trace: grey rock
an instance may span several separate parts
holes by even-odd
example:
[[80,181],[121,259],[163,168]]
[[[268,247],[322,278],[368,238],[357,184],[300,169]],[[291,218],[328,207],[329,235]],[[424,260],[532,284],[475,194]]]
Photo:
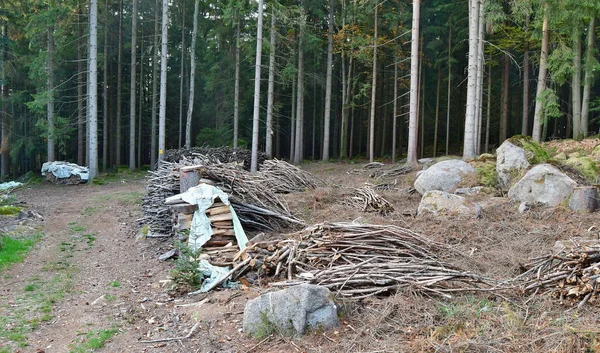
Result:
[[518,181],[511,187],[508,193],[508,197],[519,202],[525,202],[529,204],[535,204],[537,203],[548,206],[557,206],[565,200],[569,198],[577,184],[575,181],[555,167],[548,164],[541,164],[535,166],[530,170]]
[[514,181],[530,166],[527,153],[524,149],[515,145],[509,141],[507,139],[497,150],[496,170],[498,174],[498,177],[501,187],[505,188],[509,188]]
[[471,187],[455,189],[457,190],[454,193],[458,195],[473,195],[481,193],[483,189],[483,186],[478,186],[474,187]]
[[441,214],[456,214],[477,217],[481,216],[481,206],[461,196],[437,190],[433,190],[425,193],[422,198],[418,208],[418,215],[428,212],[436,215]]
[[431,164],[435,161],[434,158],[421,158],[420,160],[419,158],[417,162],[420,164]]
[[303,335],[309,328],[327,329],[339,326],[339,320],[337,314],[337,306],[331,299],[332,295],[328,288],[310,284],[302,284],[297,286],[274,292],[264,294],[247,302],[244,312],[243,323],[243,329],[245,333],[254,336],[260,336],[269,334],[273,331],[290,336]]
[[523,213],[527,212],[530,208],[530,205],[526,202],[521,202],[519,205],[518,209],[519,213]]
[[422,195],[428,191],[435,190],[450,192],[457,188],[461,183],[465,177],[471,177],[476,178],[476,169],[462,160],[454,159],[438,162],[420,174],[414,184],[414,188]]
[[165,261],[167,260],[178,256],[178,252],[177,249],[171,249],[171,250],[159,256],[159,260],[161,261]]

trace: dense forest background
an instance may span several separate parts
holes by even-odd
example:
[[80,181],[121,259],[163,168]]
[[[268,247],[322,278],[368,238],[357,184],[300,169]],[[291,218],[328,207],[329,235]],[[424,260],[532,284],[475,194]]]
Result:
[[[412,147],[420,158],[463,153],[469,106],[469,59],[473,52],[473,33],[478,34],[482,52],[478,82],[479,128],[475,128],[477,152],[489,152],[513,134],[535,135],[534,117],[540,117],[540,139],[581,138],[599,132],[600,95],[596,16],[600,3],[593,0],[442,0],[408,0],[266,0],[261,12],[262,0],[127,0],[0,0],[0,110],[2,139],[0,173],[4,178],[35,170],[48,160],[66,160],[87,166],[91,148],[97,152],[99,169],[105,171],[125,164],[132,168],[156,164],[159,149],[161,65],[165,63],[164,145],[167,149],[184,147],[198,145],[252,147],[254,106],[258,103],[257,148],[270,156],[300,163],[304,159],[403,158],[408,149],[411,71],[417,79],[413,91],[418,143]],[[97,30],[97,83],[90,82],[90,28]],[[97,119],[90,134],[89,113],[90,84],[97,88]],[[260,84],[255,85],[255,72],[260,72]],[[415,21],[421,26],[415,39]],[[472,25],[479,18],[479,32]],[[169,21],[163,23],[163,8]]]

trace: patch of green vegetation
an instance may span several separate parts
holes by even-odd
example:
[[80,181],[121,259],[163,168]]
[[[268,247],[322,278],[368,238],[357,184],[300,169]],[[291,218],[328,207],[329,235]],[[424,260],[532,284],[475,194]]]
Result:
[[588,180],[593,183],[596,183],[598,176],[600,173],[600,169],[597,164],[595,160],[591,158],[586,156],[580,157],[573,157],[569,159],[564,163],[574,168],[578,171]]
[[79,344],[73,344],[69,352],[72,353],[82,353],[93,352],[102,348],[105,347],[106,343],[110,340],[119,332],[118,328],[113,327],[113,328],[91,331],[85,335]]
[[203,283],[203,274],[198,268],[198,262],[197,260],[200,254],[201,250],[193,251],[183,244],[177,241],[174,246],[179,249],[180,255],[175,262],[175,269],[170,271],[170,275],[176,285],[185,287],[191,290],[197,289]]
[[115,280],[115,281],[110,282],[110,286],[114,287],[115,288],[119,288],[121,286],[119,282]]
[[488,160],[482,161],[478,160],[471,163],[472,166],[476,168],[477,172],[478,184],[489,187],[496,187],[499,181],[498,178],[498,174],[496,168],[496,164],[495,160]]
[[274,324],[269,320],[267,313],[263,312],[260,312],[260,322],[257,326],[256,330],[253,335],[256,339],[263,339],[271,335],[276,331],[275,328]]
[[98,208],[94,207],[86,207],[81,213],[82,215],[87,216],[91,216],[98,212],[99,211]]
[[41,234],[38,233],[33,235],[19,238],[12,237],[5,235],[0,238],[0,272],[4,269],[15,263],[21,262],[37,241],[38,242],[41,238]]
[[80,225],[76,222],[70,222],[69,224],[68,222],[69,228],[72,232],[82,232],[86,230],[85,227],[84,227]]
[[94,241],[96,240],[96,236],[93,234],[83,234],[83,236],[86,240],[89,247],[93,246]]
[[18,202],[18,199],[13,195],[5,195],[1,197],[0,198],[0,205],[13,205]]
[[24,291],[27,292],[31,292],[36,290],[38,286],[37,285],[36,283],[29,283],[31,284],[27,284],[24,288]]
[[105,294],[104,297],[107,302],[113,302],[118,298],[115,295],[109,294]]
[[0,215],[17,215],[22,209],[22,207],[19,207],[11,205],[1,205],[0,208]]
[[543,148],[539,143],[535,142],[532,137],[528,136],[519,135],[515,135],[507,140],[519,147],[523,148],[526,152],[529,163],[533,165],[543,163],[547,161],[551,158],[550,153]]

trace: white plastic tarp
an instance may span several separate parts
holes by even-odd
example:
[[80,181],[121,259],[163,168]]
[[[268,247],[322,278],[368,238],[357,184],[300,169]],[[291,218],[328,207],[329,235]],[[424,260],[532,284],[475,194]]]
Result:
[[10,182],[0,183],[0,190],[6,190],[18,187],[23,185],[21,182],[11,181]]
[[43,164],[41,172],[43,177],[49,172],[53,174],[57,178],[68,178],[73,175],[77,175],[83,180],[87,181],[89,178],[89,168],[85,167],[75,164],[62,161],[56,161],[52,162],[47,162]]

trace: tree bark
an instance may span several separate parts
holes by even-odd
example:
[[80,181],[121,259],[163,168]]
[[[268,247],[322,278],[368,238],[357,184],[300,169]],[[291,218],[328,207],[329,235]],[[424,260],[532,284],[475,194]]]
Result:
[[273,158],[273,137],[274,133],[272,128],[273,122],[274,97],[275,77],[275,63],[276,41],[276,20],[275,13],[273,10],[271,19],[270,36],[269,72],[268,83],[267,107],[266,130],[266,144],[265,149],[266,157],[269,159]]
[[576,25],[573,29],[573,49],[574,53],[573,62],[573,71],[571,88],[572,92],[573,125],[573,139],[579,139],[583,137],[581,122],[581,31]]
[[[297,95],[296,108],[296,117],[295,140],[294,156],[293,163],[296,164],[301,164],[303,157],[303,145],[304,113],[304,61],[303,44],[306,18],[304,14],[304,7],[302,6],[303,15],[302,16],[298,40],[298,71],[296,95]],[[304,5],[304,1],[302,1],[302,5]]]
[[529,115],[529,95],[530,87],[529,80],[530,74],[529,55],[526,47],[526,50],[524,54],[523,63],[524,70],[523,93],[522,118],[522,122],[521,135],[525,136],[528,135]]
[[448,67],[448,73],[447,82],[448,80],[447,89],[447,102],[446,123],[445,154],[448,155],[449,153],[449,148],[450,126],[450,119],[451,97],[451,71],[452,65],[451,61],[452,35],[452,27],[450,23],[449,25],[448,48],[448,55],[447,59]]
[[130,125],[129,148],[129,167],[130,171],[134,171],[136,166],[135,152],[136,138],[136,133],[135,129],[136,123],[136,77],[137,69],[136,71],[137,51],[137,22],[138,0],[132,0],[132,28],[131,51],[130,95]]
[[140,67],[139,82],[140,80],[139,89],[139,95],[138,102],[139,106],[138,113],[138,138],[139,140],[137,144],[137,164],[140,169],[142,165],[142,148],[141,150],[143,140],[142,135],[142,118],[143,114],[144,84],[144,70],[143,72],[144,64],[144,43],[143,39],[144,37],[143,22],[141,22],[140,25],[141,36],[142,40],[140,42],[140,51],[141,55],[140,62]]
[[584,79],[583,96],[581,112],[581,126],[584,138],[588,136],[589,116],[590,94],[594,79],[594,72],[592,64],[595,52],[595,34],[596,12],[593,12],[590,20],[587,37],[586,58],[584,69],[585,78]]
[[418,107],[417,103],[418,93],[418,78],[419,56],[419,32],[420,10],[420,0],[413,0],[412,32],[411,55],[411,68],[410,91],[409,116],[409,132],[407,156],[407,163],[412,164],[417,164],[418,115]]
[[158,156],[158,161],[160,164],[164,156],[165,145],[166,123],[167,74],[167,56],[168,26],[168,0],[163,0],[162,3],[161,42],[161,65],[160,88],[159,111],[159,117]]
[[463,158],[470,158],[475,157],[476,153],[476,140],[475,135],[477,130],[476,125],[477,82],[478,52],[478,25],[480,18],[480,8],[479,0],[470,0],[469,21],[469,43],[468,66],[467,99],[465,122],[465,128],[463,150]]
[[[370,112],[369,127],[369,158],[370,162],[374,162],[374,153],[375,131],[375,118],[376,98],[377,76],[377,50],[378,42],[377,44],[378,32],[378,4],[376,4],[374,14],[374,25],[373,48],[372,73],[371,102]],[[417,2],[421,0],[413,0]]]
[[541,97],[546,88],[547,65],[549,41],[548,24],[548,9],[549,5],[546,1],[544,4],[544,9],[542,31],[542,43],[540,59],[539,72],[537,86],[536,101],[535,108],[534,121],[532,133],[532,136],[535,141],[539,143],[541,142],[542,125],[544,119],[543,115],[544,115],[541,99]]
[[488,80],[488,85],[487,90],[488,94],[487,99],[486,120],[486,124],[485,147],[485,153],[489,153],[489,141],[490,131],[491,109],[491,101],[492,93],[491,95],[492,85],[492,66],[490,63],[489,67]]
[[117,101],[116,132],[116,140],[115,147],[116,151],[115,155],[116,159],[115,160],[117,168],[121,165],[122,141],[122,100],[121,100],[123,73],[122,75],[123,61],[122,63],[123,54],[123,0],[121,0],[119,10],[119,18],[118,41],[118,60],[117,64],[118,68],[117,77]]
[[435,119],[434,128],[433,151],[433,157],[436,157],[437,153],[438,128],[439,124],[439,117],[440,97],[440,93],[442,74],[441,67],[438,67],[438,76],[436,96],[436,104]]
[[394,73],[393,96],[393,107],[392,112],[393,116],[392,123],[392,163],[395,164],[396,160],[397,138],[397,130],[398,94],[398,53],[395,49],[394,64]]
[[[185,50],[185,3],[183,3],[182,14],[181,48],[181,52],[180,83],[179,106],[179,119],[178,144],[178,148],[182,148],[183,120],[183,100],[184,86]],[[197,20],[195,16],[193,20]]]
[[[109,94],[108,61],[108,44],[109,38],[108,34],[109,22],[109,0],[105,0],[105,10],[104,33],[104,41],[103,76],[103,116],[102,137],[103,135],[102,171],[106,173],[108,164],[108,141],[109,117],[108,98]],[[89,135],[89,128],[87,135]],[[88,159],[87,154],[86,155],[86,159]]]
[[240,19],[238,14],[237,20],[236,35],[235,63],[235,71],[234,94],[234,104],[233,139],[233,147],[238,148],[239,113],[239,101],[240,67]]
[[507,139],[508,123],[508,114],[509,116],[508,104],[510,84],[510,59],[506,53],[504,57],[503,84],[501,106],[501,117],[499,133],[499,144],[500,144]]
[[485,0],[481,0],[480,7],[480,18],[478,22],[478,47],[477,78],[477,84],[476,88],[477,94],[476,117],[475,149],[475,154],[480,155],[481,138],[482,122],[482,116],[483,112],[482,108],[483,90],[483,81],[485,60],[484,55],[484,28],[483,7],[485,4]]
[[293,162],[294,155],[295,149],[295,126],[296,102],[297,95],[296,94],[296,78],[294,77],[292,84],[292,95],[290,127],[290,153],[289,162]]
[[[0,65],[0,95],[2,96],[0,100],[1,105],[0,108],[1,124],[0,159],[0,178],[4,181],[9,172],[9,121],[7,100],[9,95],[9,88],[6,79],[6,75],[7,65]],[[5,64],[8,57],[8,41],[4,40],[1,48],[0,57]],[[7,23],[2,22],[1,33],[2,38],[8,39]]]
[[98,172],[98,145],[97,122],[97,34],[97,16],[98,12],[97,7],[97,0],[90,0],[89,11],[90,11],[89,24],[88,64],[87,103],[87,113],[89,129],[89,149],[87,154],[89,157],[89,180],[93,180],[96,176]]
[[[82,24],[78,22],[77,57],[77,96],[78,94],[77,103],[77,137],[78,135],[77,144],[77,165],[84,166],[85,133],[84,90],[84,71],[83,44],[84,33]],[[78,8],[78,15],[82,17],[81,1]]]
[[47,161],[50,162],[55,161],[55,137],[54,104],[54,85],[55,87],[54,78],[54,55],[55,51],[54,38],[54,27],[50,26],[47,30],[47,83],[47,92],[48,96],[47,107],[48,134],[47,143]]
[[190,61],[190,78],[189,89],[188,106],[186,118],[185,139],[185,148],[189,150],[191,147],[191,129],[195,95],[195,85],[196,55],[196,47],[198,27],[199,5],[199,0],[195,0],[194,10],[193,29],[191,46]]
[[263,15],[263,0],[259,0],[258,5],[257,39],[256,50],[255,68],[254,89],[253,120],[251,166],[251,172],[256,172],[258,167],[258,154],[259,132],[260,108],[260,88],[261,68],[262,46]]
[[157,128],[157,119],[158,97],[157,93],[158,87],[158,81],[159,41],[159,33],[160,27],[159,16],[161,13],[161,0],[156,0],[155,8],[154,37],[154,42],[153,46],[154,50],[154,54],[152,58],[152,92],[151,115],[151,128],[150,139],[151,137],[150,155],[151,169],[155,169],[157,166],[157,144],[156,146],[157,138],[156,132]]
[[326,82],[325,103],[324,120],[323,143],[322,158],[324,162],[329,160],[330,129],[331,105],[332,83],[333,50],[333,39],[334,17],[334,0],[329,0],[329,7],[328,40],[327,59]]

